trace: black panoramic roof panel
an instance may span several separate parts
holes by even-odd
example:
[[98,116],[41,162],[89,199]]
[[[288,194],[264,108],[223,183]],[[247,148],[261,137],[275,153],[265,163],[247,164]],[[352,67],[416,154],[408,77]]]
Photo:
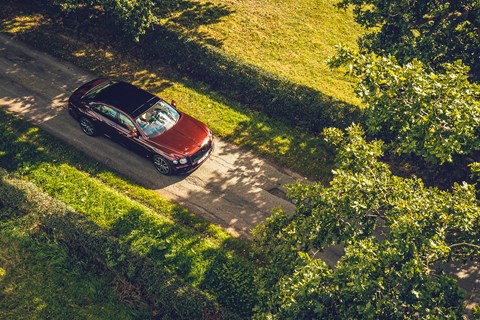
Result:
[[133,117],[137,117],[145,108],[140,108],[146,103],[153,98],[157,97],[133,85],[123,82],[116,82],[102,90],[95,96],[95,100],[111,105],[129,114]]

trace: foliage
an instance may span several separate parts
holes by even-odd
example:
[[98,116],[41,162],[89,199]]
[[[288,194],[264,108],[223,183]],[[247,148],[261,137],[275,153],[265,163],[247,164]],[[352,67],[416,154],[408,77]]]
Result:
[[[32,184],[9,176],[4,176],[0,182],[0,191],[7,191],[1,192],[0,201],[11,207],[18,207],[35,217],[41,228],[62,240],[74,252],[80,252],[93,262],[98,263],[111,271],[115,274],[120,275],[137,284],[150,294],[155,306],[161,309],[165,315],[182,319],[210,319],[213,315],[233,319],[237,318],[234,314],[224,311],[206,294],[186,284],[162,266],[157,266],[147,259],[137,254],[121,243],[83,215],[75,212],[59,201],[51,198]],[[24,201],[19,204],[17,199],[24,196]]]
[[480,162],[475,162],[470,165],[472,173],[472,174],[477,175],[478,178],[480,178]]
[[[159,290],[163,281],[169,282],[173,278],[182,283],[181,287],[190,288],[196,293],[201,286],[207,294],[201,293],[209,298],[214,296],[225,303],[224,307],[245,314],[251,313],[251,303],[240,306],[224,297],[225,289],[211,284],[226,280],[225,275],[209,271],[221,269],[228,273],[230,279],[236,279],[227,293],[241,297],[245,301],[252,300],[255,293],[248,284],[254,267],[252,262],[225,246],[229,236],[217,230],[208,233],[203,231],[210,229],[205,221],[201,230],[190,227],[190,223],[199,224],[198,219],[181,222],[180,217],[173,218],[178,208],[164,199],[161,203],[148,201],[148,205],[155,208],[155,211],[143,204],[129,198],[127,181],[116,182],[111,177],[113,173],[80,152],[23,122],[0,112],[0,128],[4,134],[0,143],[0,149],[5,151],[0,156],[0,166],[33,182],[42,188],[50,197],[38,192],[31,192],[28,197],[43,212],[51,212],[50,204],[52,195],[57,203],[61,200],[79,213],[64,213],[59,217],[49,217],[50,221],[58,233],[94,259],[98,257],[105,265],[112,268],[120,264],[122,275],[136,269],[124,268],[124,264],[135,265],[137,260],[127,261],[126,256],[130,255],[147,262],[148,268],[158,268],[165,273],[163,279],[158,272],[156,279],[132,278],[132,281],[144,281],[155,290]],[[12,196],[6,190],[0,190],[13,203],[9,206],[25,211],[33,205],[24,199],[15,197],[16,189]],[[172,308],[190,304],[185,296],[179,296],[179,300],[173,303],[172,298],[160,290],[154,294],[169,302]],[[206,300],[196,297],[197,303],[191,304],[191,308],[183,310],[183,314],[198,313],[200,309],[195,309]],[[124,190],[122,194],[102,183],[110,175],[109,182]],[[147,268],[143,277],[151,276]],[[229,255],[229,260],[224,260],[219,258]],[[215,238],[216,234],[221,235],[219,239]],[[54,208],[59,215],[60,209]],[[95,175],[104,178],[98,180]],[[133,187],[131,193],[137,193]],[[69,219],[75,220],[68,224]],[[117,174],[117,180],[122,179]],[[98,232],[99,238],[94,237]],[[154,285],[150,281],[157,281]],[[184,214],[184,218],[190,219]]]
[[357,107],[345,103],[307,87],[248,63],[226,53],[220,49],[211,45],[198,43],[189,37],[179,36],[176,32],[164,27],[158,27],[144,38],[146,44],[144,50],[154,57],[158,57],[181,70],[206,83],[226,96],[242,103],[253,110],[258,111],[274,119],[278,119],[289,126],[300,126],[305,129],[314,132],[319,132],[325,127],[335,125],[339,127],[345,127],[360,116],[360,112]]
[[100,7],[114,22],[119,25],[126,34],[137,41],[139,40],[139,36],[143,34],[158,20],[155,14],[156,3],[152,0],[91,0],[87,1],[79,0],[50,0],[64,11],[75,15],[78,9],[86,8],[92,11],[98,11]]
[[251,318],[252,311],[258,297],[254,285],[253,280],[252,265],[243,261],[235,258],[230,255],[217,255],[211,267],[205,275],[202,287],[215,294],[217,301],[221,304],[227,306],[236,306],[235,312],[246,318]]
[[433,163],[453,162],[452,156],[459,154],[467,154],[480,149],[480,85],[468,82],[468,68],[459,62],[443,65],[445,73],[435,72],[417,60],[400,66],[394,57],[380,57],[374,54],[359,54],[345,48],[340,48],[336,57],[330,60],[330,65],[334,67],[344,64],[349,64],[351,74],[358,78],[356,92],[366,105],[367,129],[373,133],[379,133],[381,137],[389,142],[397,153],[412,153],[420,156]]
[[[477,183],[480,183],[480,162],[474,162],[469,165],[471,172],[471,177],[475,179],[477,179]],[[477,188],[478,191],[477,191],[480,197],[480,188]]]
[[[365,142],[363,129],[356,124],[347,129],[346,135],[339,129],[325,129],[325,138],[338,147],[337,167],[329,187],[314,183],[290,185],[289,194],[296,203],[296,212],[290,216],[280,211],[276,213],[264,224],[255,229],[256,249],[265,259],[264,267],[256,274],[256,281],[263,299],[257,307],[258,318],[270,317],[274,319],[295,318],[384,318],[393,319],[414,318],[458,318],[463,311],[462,294],[454,281],[443,270],[437,262],[480,257],[480,212],[473,185],[456,184],[450,192],[425,187],[421,180],[401,178],[393,175],[388,166],[378,160],[382,153],[382,141]],[[318,253],[338,244],[344,245],[345,252],[334,269],[317,258]]]
[[[0,316],[1,320],[36,319],[115,319],[151,318],[152,310],[148,304],[141,300],[133,289],[121,285],[119,279],[112,274],[85,260],[52,235],[48,235],[38,228],[39,220],[30,214],[27,202],[31,201],[40,205],[39,209],[44,210],[52,201],[45,195],[20,192],[14,185],[7,185],[0,169],[0,290],[1,294],[0,305]],[[26,186],[25,182],[18,182],[22,186]],[[12,200],[13,204],[9,201],[5,201],[6,197]]]
[[480,32],[480,0],[459,0],[455,1],[443,0],[420,0],[416,1],[398,0],[389,1],[371,0],[342,0],[336,5],[341,8],[353,7],[355,19],[359,24],[373,31],[365,36],[360,40],[360,46],[381,55],[394,54],[402,63],[410,61],[415,58],[433,66],[439,66],[446,62],[452,63],[457,60],[461,60],[467,65],[471,67],[473,75],[478,79],[480,75],[480,60],[479,62],[480,40],[478,36]]

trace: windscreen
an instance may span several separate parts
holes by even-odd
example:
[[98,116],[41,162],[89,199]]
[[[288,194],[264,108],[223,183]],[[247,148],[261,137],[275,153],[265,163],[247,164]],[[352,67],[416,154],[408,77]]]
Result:
[[180,113],[171,106],[166,102],[160,99],[145,112],[138,117],[137,116],[136,122],[147,136],[151,138],[155,137],[163,133],[173,127],[178,121],[180,117]]

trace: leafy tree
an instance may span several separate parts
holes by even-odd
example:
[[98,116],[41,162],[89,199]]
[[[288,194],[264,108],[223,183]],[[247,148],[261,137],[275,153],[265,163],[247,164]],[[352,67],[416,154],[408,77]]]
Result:
[[[479,244],[480,212],[473,185],[456,184],[450,192],[426,187],[419,178],[407,179],[394,176],[387,165],[378,160],[382,153],[382,141],[366,142],[361,126],[353,125],[344,133],[338,129],[325,129],[326,139],[338,147],[337,161],[333,179],[328,187],[315,183],[290,185],[289,195],[296,202],[296,212],[291,216],[279,210],[254,232],[256,251],[263,255],[264,265],[255,276],[261,299],[256,309],[258,319],[316,319],[379,318],[397,319],[412,318],[459,318],[463,310],[461,291],[437,262],[480,256]],[[318,253],[336,244],[344,245],[344,253],[335,267],[331,267],[318,258]]]
[[374,54],[359,54],[346,48],[340,48],[335,57],[329,61],[332,67],[348,64],[351,72],[358,80],[356,92],[366,105],[367,127],[370,132],[377,134],[390,144],[397,153],[412,153],[420,156],[432,163],[452,162],[452,157],[457,154],[467,154],[480,149],[480,85],[468,82],[468,68],[459,62],[443,64],[444,72],[435,72],[416,59],[402,66],[394,57],[380,57]]
[[152,0],[89,0],[85,1],[81,0],[54,0],[53,3],[59,6],[64,12],[71,13],[81,8],[87,8],[92,11],[96,11],[100,10],[106,13],[128,36],[138,41],[140,35],[144,34],[157,20],[155,13],[155,11],[157,4]]
[[156,5],[154,1],[150,0],[102,0],[104,9],[116,18],[116,22],[121,26],[124,31],[131,35],[137,42],[140,35],[141,35],[157,21],[157,19],[154,13],[154,9]]
[[461,60],[467,65],[474,69],[472,71],[477,80],[480,76],[480,36],[480,0],[474,0],[392,0],[388,1],[378,0],[341,0],[337,6],[341,8],[353,7],[355,19],[361,25],[372,31],[359,40],[361,47],[383,56],[393,53],[403,64],[416,58],[423,62],[438,66],[446,62]]
[[480,162],[477,162],[470,164],[472,175],[472,176],[476,176],[479,180],[480,182]]

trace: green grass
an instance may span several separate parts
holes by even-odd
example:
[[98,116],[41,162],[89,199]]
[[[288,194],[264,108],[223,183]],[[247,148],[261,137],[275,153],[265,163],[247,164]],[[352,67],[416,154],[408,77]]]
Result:
[[331,178],[332,159],[331,154],[320,137],[306,132],[300,128],[290,127],[251,110],[235,102],[223,98],[220,94],[214,93],[206,86],[179,74],[174,70],[156,61],[140,60],[134,53],[138,49],[121,44],[117,49],[111,38],[98,38],[94,40],[71,35],[71,31],[51,22],[47,16],[38,12],[38,8],[22,7],[23,13],[15,4],[0,11],[0,16],[3,22],[3,31],[18,36],[26,42],[54,55],[89,70],[97,75],[123,79],[129,81],[163,97],[167,100],[176,100],[180,110],[187,112],[207,124],[216,135],[251,150],[278,165],[285,167],[316,180],[326,182]]
[[34,319],[130,319],[151,317],[149,306],[140,300],[133,290],[122,284],[122,282],[76,256],[71,254],[65,245],[38,231],[35,220],[30,217],[6,207],[0,207],[0,318],[4,320]]
[[[31,181],[52,197],[65,203],[78,212],[84,214],[99,226],[117,238],[120,243],[130,248],[133,252],[148,258],[182,279],[189,285],[206,290],[221,300],[221,294],[215,290],[216,283],[212,282],[209,275],[216,276],[213,272],[219,267],[217,263],[219,259],[228,263],[235,262],[250,271],[254,266],[248,259],[248,245],[246,241],[234,238],[220,228],[199,218],[175,204],[163,199],[152,191],[143,188],[130,182],[67,145],[42,132],[38,129],[0,110],[0,130],[3,134],[0,144],[0,167]],[[251,272],[247,272],[242,277],[251,277]],[[245,305],[246,310],[252,306]]]
[[263,1],[251,0],[197,0],[180,2],[176,7],[171,8],[166,18],[162,19],[161,23],[179,29],[195,39],[218,46],[227,52],[251,63],[301,84],[308,86],[337,99],[358,105],[359,101],[352,91],[352,83],[345,79],[342,71],[329,69],[326,64],[327,58],[335,53],[335,45],[343,43],[356,48],[356,40],[362,32],[361,27],[354,22],[352,12],[340,10],[334,7],[336,0],[287,0],[279,1],[267,0]]

